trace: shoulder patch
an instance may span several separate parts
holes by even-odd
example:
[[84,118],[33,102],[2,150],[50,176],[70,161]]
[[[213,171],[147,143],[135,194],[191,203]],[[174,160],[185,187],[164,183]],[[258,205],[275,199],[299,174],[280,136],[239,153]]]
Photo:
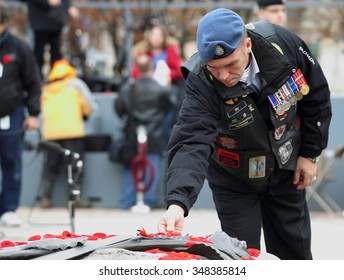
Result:
[[272,42],[271,44],[283,55],[284,54],[282,48],[276,43]]
[[249,23],[245,25],[246,29],[254,30],[255,29],[255,25],[253,23]]

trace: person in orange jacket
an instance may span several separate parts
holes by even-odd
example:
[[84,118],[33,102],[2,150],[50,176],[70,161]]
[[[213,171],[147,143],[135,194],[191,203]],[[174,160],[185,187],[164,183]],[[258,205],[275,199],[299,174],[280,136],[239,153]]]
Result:
[[[79,154],[82,161],[84,150],[84,142],[83,138],[85,135],[84,121],[97,109],[97,104],[89,88],[82,80],[77,77],[76,69],[69,64],[67,60],[59,60],[54,63],[48,77],[48,83],[44,85],[41,99],[42,115],[42,128],[43,140],[56,142],[63,148]],[[41,183],[42,196],[40,202],[41,208],[49,208],[52,204],[52,192],[53,186],[61,170],[64,166],[64,156],[58,153],[47,151]],[[76,207],[87,207],[91,206],[89,203],[77,200]],[[82,176],[81,175],[76,183],[80,188]]]

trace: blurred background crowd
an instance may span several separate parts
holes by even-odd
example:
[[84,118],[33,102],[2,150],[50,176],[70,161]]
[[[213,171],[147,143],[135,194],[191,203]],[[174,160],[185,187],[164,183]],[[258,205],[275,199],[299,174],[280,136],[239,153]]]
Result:
[[[234,0],[230,1],[192,1],[170,0],[159,1],[155,0],[135,1],[99,0],[92,1],[74,0],[71,2],[79,11],[77,15],[69,16],[68,22],[63,29],[62,51],[64,58],[70,60],[90,86],[94,92],[109,90],[115,91],[117,87],[130,73],[133,46],[144,38],[145,31],[158,22],[165,26],[170,37],[174,37],[179,43],[181,56],[185,61],[195,50],[195,33],[199,19],[208,11],[216,7],[226,7],[236,10],[246,22],[257,21],[257,6],[255,1]],[[299,1],[290,1],[286,3],[288,19],[287,25],[288,29],[302,37],[309,46],[322,65],[333,90],[343,91],[343,86],[338,80],[344,49],[344,1],[336,0],[319,1],[301,0]],[[27,6],[24,1],[5,1],[11,7],[12,19],[12,29],[30,42],[34,39],[28,20]],[[48,72],[48,66],[44,69]]]

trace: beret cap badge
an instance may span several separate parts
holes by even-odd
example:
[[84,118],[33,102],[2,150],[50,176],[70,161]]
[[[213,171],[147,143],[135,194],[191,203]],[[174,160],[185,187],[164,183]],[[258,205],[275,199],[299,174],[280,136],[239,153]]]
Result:
[[217,46],[216,44],[214,56],[216,57],[220,57],[224,55],[225,51],[223,47],[219,44]]

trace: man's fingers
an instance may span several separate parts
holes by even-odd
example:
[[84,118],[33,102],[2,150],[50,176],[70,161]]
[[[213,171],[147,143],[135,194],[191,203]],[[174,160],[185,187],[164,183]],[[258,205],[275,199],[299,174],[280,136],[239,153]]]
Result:
[[170,232],[175,230],[175,224],[176,218],[167,211],[164,215],[162,219],[158,222],[158,228],[159,232],[161,232],[165,233]]
[[159,224],[160,228],[158,229],[162,229],[165,233],[169,232],[173,232],[175,229],[176,217],[175,217],[167,212]]
[[159,232],[165,233],[165,234],[167,233],[167,229],[165,219],[163,219],[159,221],[157,227]]
[[298,184],[300,180],[300,175],[301,173],[297,168],[294,173],[293,183],[296,185]]
[[[170,221],[169,223],[168,221],[166,228],[167,232],[172,232],[172,233],[177,231],[176,227],[175,221]],[[179,233],[181,231],[179,230],[178,230]]]
[[162,218],[158,223],[157,227],[158,227],[159,232],[168,233],[168,232],[177,233],[181,233],[183,228],[184,222],[184,210],[180,207],[172,204],[164,214]]

